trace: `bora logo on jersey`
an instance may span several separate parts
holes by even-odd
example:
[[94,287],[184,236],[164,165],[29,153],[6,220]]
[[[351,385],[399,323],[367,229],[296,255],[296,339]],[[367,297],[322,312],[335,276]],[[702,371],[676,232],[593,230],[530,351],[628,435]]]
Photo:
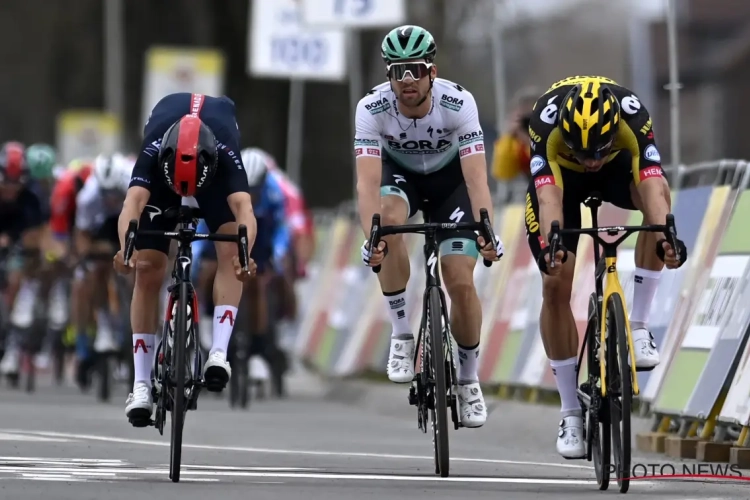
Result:
[[388,110],[391,106],[387,98],[382,98],[375,102],[369,104],[365,104],[365,109],[369,111],[373,115],[381,113]]
[[462,107],[464,103],[462,99],[454,97],[449,95],[443,94],[440,101],[440,106],[444,107],[453,111],[459,111]]
[[447,151],[451,146],[452,142],[444,139],[440,139],[436,141],[424,140],[409,140],[404,142],[400,142],[393,140],[389,140],[387,143],[389,149],[394,152],[404,154],[437,154]]

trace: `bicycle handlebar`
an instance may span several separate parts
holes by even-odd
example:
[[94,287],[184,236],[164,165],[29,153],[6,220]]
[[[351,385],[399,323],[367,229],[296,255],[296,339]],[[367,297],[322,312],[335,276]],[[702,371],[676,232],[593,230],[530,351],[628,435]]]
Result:
[[220,234],[214,233],[208,234],[196,233],[194,229],[189,229],[181,228],[176,231],[144,230],[138,230],[138,220],[132,219],[129,224],[125,239],[124,256],[125,266],[129,265],[130,259],[135,248],[135,243],[138,236],[164,238],[176,240],[185,243],[191,243],[196,240],[204,240],[224,242],[236,242],[238,250],[240,265],[245,272],[249,272],[249,254],[247,228],[245,225],[239,225],[237,235]]
[[[681,256],[680,251],[676,244],[677,236],[675,221],[673,213],[666,216],[666,224],[660,225],[624,226],[611,226],[590,228],[570,229],[561,229],[559,221],[556,220],[551,223],[551,230],[549,238],[550,250],[550,267],[555,268],[554,256],[557,252],[561,243],[562,234],[586,234],[592,236],[600,243],[604,245],[617,245],[627,237],[634,232],[644,231],[649,232],[663,232],[667,242],[672,248],[675,253],[676,260],[681,261]],[[615,242],[608,242],[599,238],[598,233],[606,233],[612,237],[623,232],[627,234]]]
[[[368,243],[368,248],[372,256],[372,249],[378,246],[382,237],[390,235],[409,233],[423,233],[429,231],[464,230],[479,231],[486,243],[492,244],[494,249],[495,241],[495,236],[487,209],[480,209],[480,222],[438,223],[408,224],[396,226],[380,226],[380,214],[374,214],[372,220],[371,231]],[[489,268],[492,264],[492,261],[483,258],[484,265]],[[377,265],[372,268],[374,273],[379,273],[381,269],[381,265]]]

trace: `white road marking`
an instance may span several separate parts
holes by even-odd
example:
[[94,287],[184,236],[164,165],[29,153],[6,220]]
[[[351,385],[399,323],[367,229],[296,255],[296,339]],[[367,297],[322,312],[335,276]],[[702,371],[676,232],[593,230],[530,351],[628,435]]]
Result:
[[[242,467],[230,466],[208,465],[186,465],[182,464],[180,468],[210,470],[223,470],[246,471],[269,472],[314,472],[324,470],[317,468],[306,468],[284,467]],[[168,467],[168,464],[160,464],[161,467]]]
[[0,441],[16,441],[39,442],[70,442],[72,439],[68,439],[45,437],[35,436],[31,435],[15,434],[0,432]]
[[[502,483],[548,485],[591,485],[596,484],[596,480],[504,477],[459,477],[455,476],[446,478],[428,475],[420,476],[369,474],[308,473],[270,472],[181,470],[181,476],[238,477],[299,479],[315,479],[339,481],[344,480],[412,482],[447,482],[470,483]],[[100,469],[99,472],[110,472],[118,474],[149,475],[168,475],[168,469]],[[34,470],[42,478],[41,472],[55,473],[59,477],[63,477],[62,473],[68,473],[81,472],[77,469],[39,467]],[[0,472],[17,472],[24,473],[25,469],[0,466]],[[639,481],[639,484],[651,484],[651,482]]]
[[[406,455],[378,453],[300,450],[278,449],[246,447],[188,444],[183,442],[183,448],[223,451],[295,455],[347,457],[382,459],[417,460],[434,460],[434,456]],[[40,431],[33,431],[6,429],[0,429],[0,432],[23,432],[41,436],[57,437],[148,446],[169,447],[171,443],[165,442],[94,435]],[[451,457],[451,462],[461,462],[484,463],[511,465],[590,470],[594,467],[580,465],[512,460],[473,458]]]

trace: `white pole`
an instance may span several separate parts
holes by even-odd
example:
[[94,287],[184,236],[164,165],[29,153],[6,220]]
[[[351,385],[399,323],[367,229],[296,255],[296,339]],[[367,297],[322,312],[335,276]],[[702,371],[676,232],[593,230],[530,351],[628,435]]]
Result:
[[296,185],[301,186],[301,177],[304,119],[304,110],[305,100],[304,89],[305,81],[301,79],[290,79],[289,107],[288,111],[286,160],[287,172],[290,178]]
[[670,127],[671,131],[670,144],[673,165],[678,167],[681,163],[680,146],[680,119],[679,92],[680,88],[678,68],[677,23],[676,0],[667,0],[668,4],[667,18],[669,61],[669,83],[666,87],[670,93]]
[[[357,104],[363,96],[364,88],[363,68],[360,61],[361,57],[361,51],[360,34],[355,28],[350,28],[347,34],[347,64],[349,76],[350,121],[352,125],[351,134],[351,145],[353,142],[355,133],[354,116]],[[352,177],[352,201],[356,202],[357,195],[356,182],[357,184],[356,167],[353,152],[353,148],[350,148],[352,161],[351,167]]]
[[[124,74],[124,66],[125,62],[123,6],[122,0],[104,0],[104,17],[103,21],[105,46],[104,55],[104,66],[105,70],[104,83],[105,106],[107,111],[115,115],[121,122],[124,118],[125,103]],[[118,138],[117,146],[119,150],[121,138]]]

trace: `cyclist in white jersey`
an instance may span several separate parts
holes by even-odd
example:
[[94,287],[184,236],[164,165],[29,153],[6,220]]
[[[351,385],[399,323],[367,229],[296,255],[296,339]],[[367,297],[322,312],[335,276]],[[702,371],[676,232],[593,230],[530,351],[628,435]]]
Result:
[[102,353],[118,351],[119,345],[116,339],[117,319],[111,316],[108,284],[113,272],[110,257],[119,249],[118,219],[129,184],[134,161],[118,153],[113,155],[100,154],[94,161],[93,171],[76,197],[75,240],[77,253],[86,260],[84,281],[88,284],[83,288],[90,294],[81,301],[89,306],[84,316],[90,317],[93,312],[97,327],[96,340],[93,347],[95,352]]
[[[452,82],[437,78],[437,68],[434,63],[436,48],[432,35],[420,26],[402,26],[389,32],[380,47],[390,80],[372,90],[357,105],[355,143],[359,212],[364,233],[369,235],[373,213],[380,213],[382,225],[401,225],[420,209],[430,222],[462,222],[479,220],[479,209],[485,208],[492,212],[482,131],[474,98],[466,89]],[[458,345],[459,357],[458,371],[460,418],[465,427],[480,427],[486,422],[487,413],[477,374],[482,313],[472,276],[479,252],[487,260],[497,260],[504,254],[501,241],[487,242],[470,230],[443,234],[440,244],[441,266],[444,284],[451,301],[451,331]],[[410,272],[408,254],[401,235],[387,237],[372,253],[363,243],[362,258],[366,265],[375,266],[382,262],[382,270],[378,275],[393,328],[387,370],[390,381],[409,384],[414,376],[413,358],[415,342],[409,319],[410,306],[405,292]]]

